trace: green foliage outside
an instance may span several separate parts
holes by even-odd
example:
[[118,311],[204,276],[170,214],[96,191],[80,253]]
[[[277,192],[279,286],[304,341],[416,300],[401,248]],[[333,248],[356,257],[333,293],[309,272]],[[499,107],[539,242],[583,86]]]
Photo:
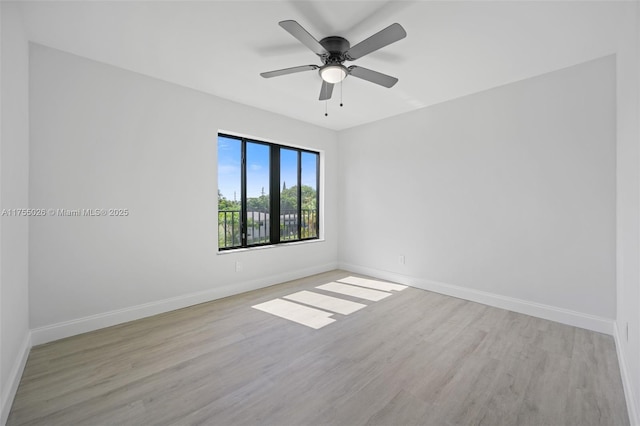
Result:
[[[283,189],[281,192],[281,211],[297,211],[298,204],[297,199],[297,192],[298,188],[297,185],[289,188],[283,185]],[[302,208],[304,210],[313,210],[317,209],[316,200],[316,191],[311,187],[303,184],[301,188]]]
[[234,201],[226,199],[220,191],[219,189],[218,192],[218,210],[221,211],[240,211],[241,207],[241,203],[238,201]]
[[269,195],[260,195],[262,196],[247,199],[247,211],[254,211],[259,212],[268,213],[269,209]]

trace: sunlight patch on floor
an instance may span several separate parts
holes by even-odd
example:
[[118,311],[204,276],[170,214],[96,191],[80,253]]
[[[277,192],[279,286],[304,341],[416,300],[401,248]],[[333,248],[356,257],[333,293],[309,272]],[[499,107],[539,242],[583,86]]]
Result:
[[367,306],[367,305],[317,293],[309,291],[302,291],[286,296],[283,298],[290,300],[341,314],[348,315],[361,309]]
[[[368,305],[312,291],[303,290],[253,306],[251,307],[262,311],[315,329],[319,329],[336,321],[332,316],[336,313],[343,315],[349,315],[366,307]],[[315,287],[320,290],[352,297],[373,302],[379,301],[393,295],[389,291],[403,291],[407,286],[375,280],[350,276],[338,280],[338,282],[331,282]]]
[[315,287],[319,289],[337,293],[355,297],[371,301],[378,301],[383,299],[392,295],[393,294],[371,289],[334,282]]
[[321,328],[335,321],[335,319],[330,318],[333,314],[328,312],[308,307],[295,303],[280,299],[275,299],[251,307],[307,326],[316,329]]
[[350,276],[336,281],[340,283],[350,284],[362,287],[365,287],[377,290],[388,291],[401,291],[407,288],[407,286],[398,284],[369,279],[357,277]]

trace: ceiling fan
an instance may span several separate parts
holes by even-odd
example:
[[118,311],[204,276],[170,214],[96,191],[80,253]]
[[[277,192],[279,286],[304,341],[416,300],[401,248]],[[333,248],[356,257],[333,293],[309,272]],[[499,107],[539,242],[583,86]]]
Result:
[[395,23],[382,30],[359,43],[351,48],[349,41],[342,37],[336,36],[330,36],[318,41],[295,20],[284,20],[278,24],[322,59],[323,65],[306,65],[266,72],[260,74],[263,78],[268,78],[318,69],[322,79],[322,83],[319,100],[327,100],[331,98],[334,84],[341,82],[349,75],[366,80],[385,87],[389,88],[396,84],[398,79],[382,73],[354,65],[347,67],[342,64],[346,61],[353,61],[406,37],[406,32],[400,24]]

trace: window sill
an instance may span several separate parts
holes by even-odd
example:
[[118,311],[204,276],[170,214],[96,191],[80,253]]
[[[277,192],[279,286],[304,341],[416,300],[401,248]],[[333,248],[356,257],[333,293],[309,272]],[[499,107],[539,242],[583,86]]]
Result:
[[245,252],[277,248],[281,248],[293,246],[298,246],[302,245],[320,243],[326,240],[322,238],[317,239],[307,240],[280,244],[266,245],[253,247],[241,248],[225,250],[218,250],[217,255],[224,255]]

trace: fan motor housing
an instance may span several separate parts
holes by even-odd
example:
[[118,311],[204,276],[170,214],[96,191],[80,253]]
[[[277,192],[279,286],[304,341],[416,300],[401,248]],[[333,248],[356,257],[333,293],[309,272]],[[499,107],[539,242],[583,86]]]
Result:
[[319,42],[330,54],[328,62],[342,62],[345,60],[344,55],[350,48],[350,44],[348,40],[338,36],[331,36],[322,39]]

